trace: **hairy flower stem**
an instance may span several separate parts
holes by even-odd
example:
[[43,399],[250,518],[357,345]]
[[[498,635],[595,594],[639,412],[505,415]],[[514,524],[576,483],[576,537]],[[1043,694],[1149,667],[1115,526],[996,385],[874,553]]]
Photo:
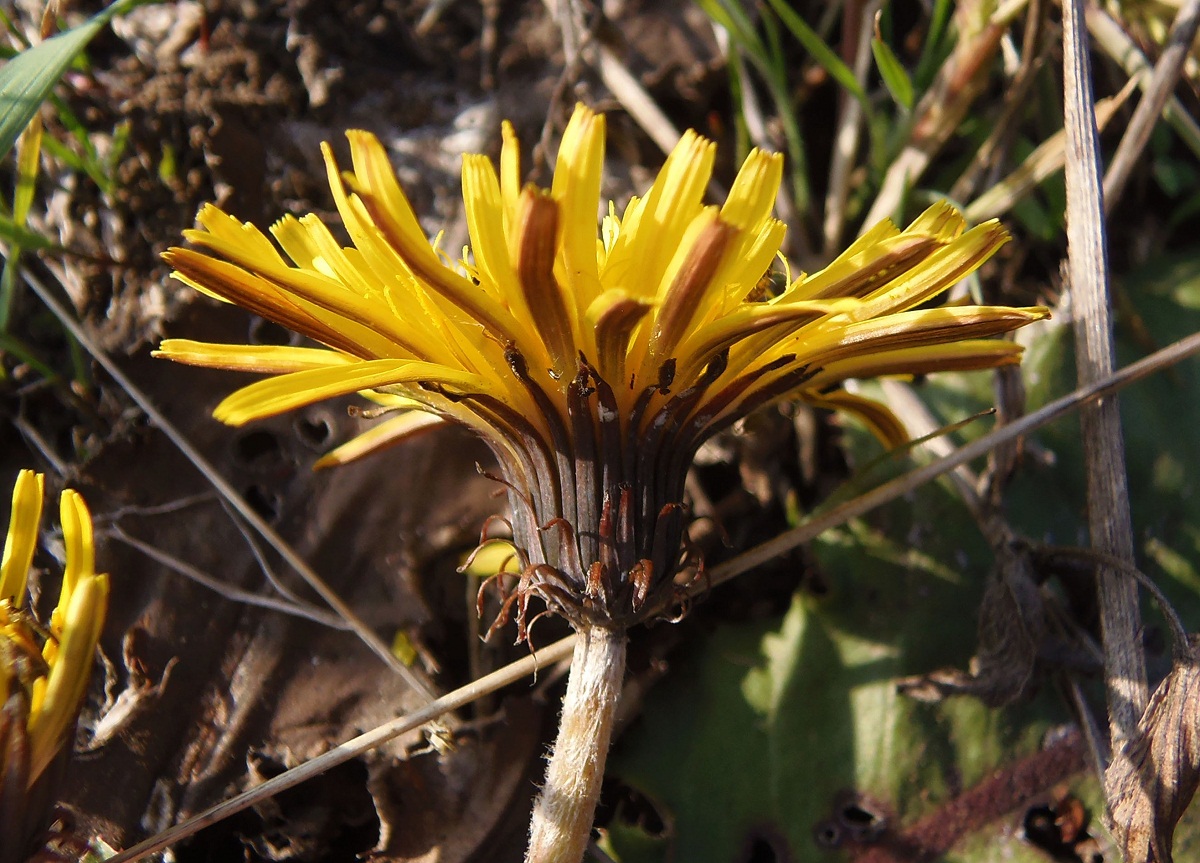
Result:
[[545,783],[533,809],[526,863],[580,863],[587,848],[604,773],[604,768],[625,667],[626,635],[624,628],[592,627],[581,628],[574,651],[560,720],[559,733],[549,760]]

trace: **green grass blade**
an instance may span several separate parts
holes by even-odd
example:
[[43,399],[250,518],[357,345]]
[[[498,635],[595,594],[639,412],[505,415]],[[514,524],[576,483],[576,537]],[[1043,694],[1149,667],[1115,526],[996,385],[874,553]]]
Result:
[[40,234],[14,222],[10,216],[0,214],[0,241],[9,246],[11,254],[12,247],[17,246],[24,250],[61,252],[65,249],[57,243]]
[[800,16],[782,0],[768,0],[769,4],[784,25],[801,44],[811,57],[823,68],[848,92],[865,105],[867,101],[866,95],[852,71],[840,58]]
[[0,68],[0,158],[8,154],[19,136],[77,55],[87,44],[116,14],[126,11],[136,5],[135,0],[118,0],[83,24],[55,36],[15,57]]
[[912,82],[900,61],[888,45],[876,36],[872,41],[872,52],[884,83],[894,100],[907,111],[911,111],[914,103],[914,91]]
[[919,89],[925,90],[932,81],[945,52],[943,42],[947,32],[952,6],[950,0],[937,0],[934,5],[929,26],[916,69],[913,76]]

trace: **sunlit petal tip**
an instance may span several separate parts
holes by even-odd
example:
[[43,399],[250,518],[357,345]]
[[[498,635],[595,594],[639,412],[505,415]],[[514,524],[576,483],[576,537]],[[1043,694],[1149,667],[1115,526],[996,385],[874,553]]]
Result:
[[72,489],[62,491],[60,499],[60,516],[66,553],[66,563],[60,605],[69,602],[72,593],[82,580],[95,576],[95,549],[91,515],[82,497]]
[[340,352],[327,349],[272,345],[242,345],[207,343],[183,339],[165,339],[151,355],[194,366],[268,374],[284,374],[296,371],[351,363],[355,359]]
[[738,174],[721,211],[722,219],[743,230],[751,230],[770,213],[776,200],[782,179],[783,161],[782,155],[754,149],[748,156]]
[[967,224],[958,209],[943,199],[931,205],[906,228],[905,232],[929,236],[941,243],[949,242],[961,234]]
[[411,439],[421,434],[445,425],[446,421],[439,416],[421,411],[410,411],[384,421],[324,455],[313,464],[313,471],[349,463]]
[[5,541],[2,562],[0,566],[0,600],[8,600],[18,607],[23,604],[27,577],[37,543],[44,496],[44,476],[31,470],[21,470],[14,486],[9,526]]

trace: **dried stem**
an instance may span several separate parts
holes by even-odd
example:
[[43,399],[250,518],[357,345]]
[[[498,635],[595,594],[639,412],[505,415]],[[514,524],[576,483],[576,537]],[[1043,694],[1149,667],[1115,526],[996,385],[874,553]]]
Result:
[[589,842],[594,814],[600,791],[625,666],[626,636],[624,629],[593,627],[578,632],[559,727],[559,733],[549,760],[545,784],[534,807],[526,863],[580,863]]
[[[1081,388],[1110,375],[1114,366],[1112,318],[1094,100],[1082,1],[1071,0],[1063,4],[1065,119],[1067,134],[1066,184],[1069,282],[1074,306],[1077,373]],[[1086,467],[1089,528],[1094,549],[1132,565],[1133,547],[1123,440],[1117,398],[1107,398],[1080,410]],[[1140,619],[1136,584],[1107,566],[1099,572],[1099,585],[1112,749],[1118,752],[1122,741],[1136,734],[1138,721],[1148,701],[1145,665],[1140,643]]]

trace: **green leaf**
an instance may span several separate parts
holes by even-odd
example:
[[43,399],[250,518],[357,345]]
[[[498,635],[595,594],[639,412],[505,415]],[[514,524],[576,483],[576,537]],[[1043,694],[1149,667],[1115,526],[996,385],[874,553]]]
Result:
[[925,88],[931,83],[936,73],[937,67],[948,49],[943,48],[943,38],[946,33],[952,9],[951,0],[936,0],[931,15],[926,37],[914,76],[918,87]]
[[[1038,750],[1044,731],[1068,717],[1051,692],[1033,704],[1005,712],[992,711],[973,699],[957,698],[932,706],[898,695],[894,679],[947,666],[965,668],[975,648],[977,609],[993,557],[961,503],[942,486],[928,485],[871,516],[821,536],[810,548],[812,565],[825,589],[820,598],[797,593],[783,619],[728,625],[686,646],[672,662],[672,676],[649,697],[640,724],[619,742],[610,770],[659,806],[663,823],[674,825],[669,859],[701,863],[749,859],[748,848],[769,845],[778,860],[819,863],[843,859],[821,844],[822,826],[833,818],[846,791],[854,790],[881,807],[893,828],[905,828],[935,814],[994,771]],[[959,863],[1035,863],[1043,858],[1002,821],[975,839],[984,851],[944,858]],[[860,458],[879,451],[877,443],[855,432]]]
[[0,215],[0,239],[8,246],[18,246],[23,250],[61,251],[63,247],[49,239],[23,226],[19,226],[10,216]]
[[802,18],[783,0],[768,0],[769,4],[783,23],[814,60],[823,68],[848,92],[866,106],[867,97],[852,71],[841,59]]
[[[896,695],[894,677],[946,667],[966,668],[976,645],[975,627],[982,588],[994,558],[960,501],[941,485],[933,484],[813,542],[807,559],[825,590],[820,598],[799,593],[781,618],[724,624],[710,632],[692,632],[671,658],[672,674],[647,697],[642,717],[617,743],[609,770],[652,802],[667,830],[668,848],[652,859],[712,863],[751,859],[751,849],[770,846],[776,859],[804,863],[833,863],[846,857],[816,842],[842,793],[850,788],[879,803],[901,831],[945,811],[949,825],[961,793],[1041,747],[1043,734],[1069,720],[1069,711],[1048,681],[1030,703],[993,711],[964,696],[929,706]],[[1194,450],[1200,419],[1200,363],[1188,361],[1120,393],[1138,558],[1193,630],[1200,617],[1200,469]],[[1085,535],[1086,482],[1077,420],[1071,417],[1039,431],[1007,495],[1005,511],[1015,529],[1035,541],[1076,546]],[[1200,254],[1125,278],[1118,350],[1121,365],[1200,329]],[[1040,326],[1023,367],[1030,410],[1074,388],[1070,323],[1052,321]],[[940,859],[950,863],[1034,863],[1049,858],[1020,839],[1023,810],[974,826]],[[933,374],[917,388],[943,423],[961,420],[993,402],[989,374]],[[1176,860],[1200,859],[1200,812],[1194,807],[1176,831]],[[1096,781],[1081,774],[1068,783],[1096,823],[1103,806]],[[847,427],[853,463],[862,464],[880,451],[865,432]],[[1160,677],[1169,668],[1169,652],[1149,655],[1151,676]],[[1161,629],[1161,615],[1147,602],[1144,619],[1147,630]],[[961,428],[955,435],[968,439],[989,429],[984,420]],[[889,460],[880,469],[903,469]]]
[[902,64],[888,45],[876,36],[872,41],[872,51],[878,68],[885,85],[895,101],[906,110],[911,111],[914,103],[914,91],[912,83]]
[[0,158],[8,154],[22,131],[28,124],[77,55],[88,43],[115,15],[126,11],[136,5],[136,0],[118,0],[83,24],[57,35],[34,47],[22,52],[0,68]]

